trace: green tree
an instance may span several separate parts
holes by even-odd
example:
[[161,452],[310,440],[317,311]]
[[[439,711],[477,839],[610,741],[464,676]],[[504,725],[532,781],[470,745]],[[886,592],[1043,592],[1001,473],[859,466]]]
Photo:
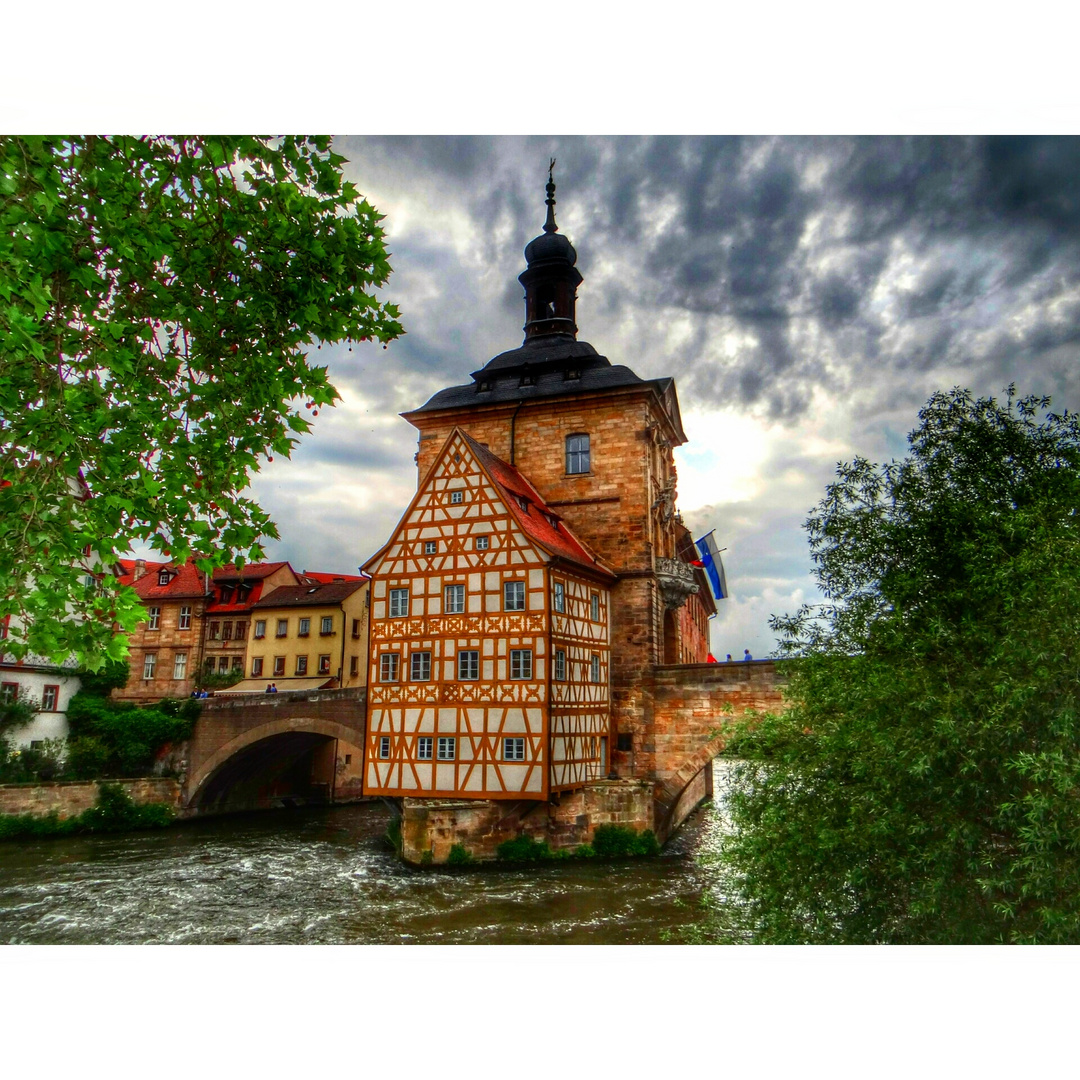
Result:
[[124,638],[113,636],[113,621],[130,630],[142,614],[136,595],[86,563],[85,550],[96,551],[105,567],[140,542],[177,561],[201,552],[200,567],[261,557],[260,539],[279,535],[266,514],[243,491],[264,457],[289,454],[313,413],[339,398],[323,367],[309,361],[318,342],[391,340],[402,332],[396,308],[374,297],[390,272],[379,215],[342,176],[342,163],[325,137],[256,138],[0,137],[0,566],[0,612],[17,615],[4,648],[19,657],[30,651],[59,659],[73,653],[89,667],[124,656]]
[[828,604],[772,621],[790,658],[789,711],[742,725],[729,748],[735,756],[728,797],[733,829],[720,860],[743,932],[763,942],[929,943],[1080,942],[1080,422],[1075,414],[1048,414],[1049,399],[1016,399],[1011,387],[1003,404],[958,390],[930,398],[904,460],[879,466],[862,459],[843,465],[807,524],[816,577]]

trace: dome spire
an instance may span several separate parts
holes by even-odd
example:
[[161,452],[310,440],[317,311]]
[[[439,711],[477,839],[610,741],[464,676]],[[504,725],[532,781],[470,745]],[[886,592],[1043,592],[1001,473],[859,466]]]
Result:
[[555,220],[554,208],[556,204],[555,195],[556,187],[553,177],[553,170],[557,161],[553,156],[550,160],[548,181],[546,185],[547,199],[546,197],[547,215],[543,229],[544,233],[554,233],[559,230]]

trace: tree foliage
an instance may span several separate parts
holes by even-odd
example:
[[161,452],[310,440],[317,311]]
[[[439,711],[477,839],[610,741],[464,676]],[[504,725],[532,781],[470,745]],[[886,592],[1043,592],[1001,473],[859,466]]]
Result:
[[746,927],[755,940],[770,942],[924,943],[1079,942],[1080,929],[1080,422],[1074,414],[1048,414],[1049,399],[1016,399],[1010,386],[1006,402],[974,398],[965,390],[935,395],[921,412],[906,459],[881,466],[862,459],[843,465],[807,524],[815,574],[828,604],[772,621],[790,661],[789,711],[743,726],[729,750],[743,759],[733,766],[728,801],[734,827],[721,859]]
[[260,558],[259,539],[279,535],[266,514],[242,493],[264,457],[289,455],[298,435],[311,429],[305,411],[332,404],[338,397],[323,368],[308,359],[318,342],[390,340],[402,332],[396,308],[374,297],[390,272],[379,215],[342,176],[343,158],[331,151],[329,138],[180,137],[0,138],[0,564],[0,606],[19,616],[4,647],[19,656],[31,651],[58,659],[74,652],[89,667],[124,654],[123,640],[113,637],[113,621],[130,630],[142,614],[133,590],[119,590],[83,552],[95,550],[106,567],[138,542],[177,560],[200,552],[202,570],[229,559]]

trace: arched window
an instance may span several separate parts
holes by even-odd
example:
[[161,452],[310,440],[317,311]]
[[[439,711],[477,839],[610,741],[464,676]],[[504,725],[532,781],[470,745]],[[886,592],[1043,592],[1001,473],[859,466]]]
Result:
[[590,438],[588,434],[573,434],[566,437],[566,473],[571,474],[580,474],[590,472]]

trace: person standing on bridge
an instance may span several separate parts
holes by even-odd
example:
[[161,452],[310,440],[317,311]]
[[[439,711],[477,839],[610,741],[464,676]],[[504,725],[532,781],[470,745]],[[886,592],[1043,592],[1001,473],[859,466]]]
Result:
[[744,649],[744,661],[748,661],[753,660],[753,657],[748,649]]

